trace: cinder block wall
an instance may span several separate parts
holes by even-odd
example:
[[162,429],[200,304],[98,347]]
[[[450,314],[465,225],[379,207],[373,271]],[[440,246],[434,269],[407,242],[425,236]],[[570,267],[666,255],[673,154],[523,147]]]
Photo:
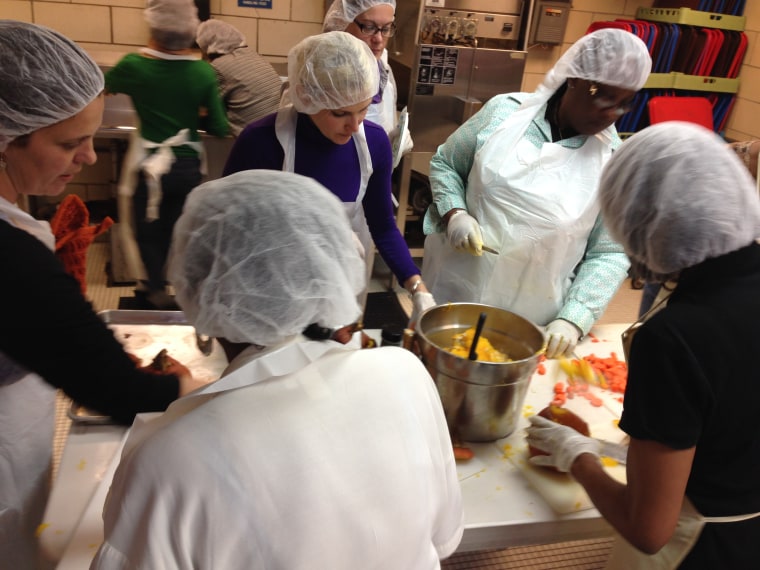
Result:
[[[149,34],[142,15],[145,0],[74,0],[68,1],[0,0],[0,18],[9,18],[38,23],[59,30],[81,44],[101,63],[113,63],[123,54],[145,44]],[[305,37],[320,32],[324,12],[331,0],[272,0],[272,9],[239,8],[237,0],[210,0],[211,17],[227,20],[245,33],[250,45],[274,64],[283,65],[290,48]],[[530,46],[523,83],[523,90],[532,91],[563,52],[582,35],[592,22],[620,18],[634,18],[638,7],[652,7],[652,0],[573,0],[563,45],[554,47]],[[730,115],[725,134],[727,138],[734,140],[760,139],[760,16],[760,2],[747,2],[745,13],[749,47],[740,74],[741,81],[737,101]],[[113,168],[108,141],[99,141],[99,163],[85,170],[69,187],[69,192],[76,192],[86,199],[102,199],[114,191]]]

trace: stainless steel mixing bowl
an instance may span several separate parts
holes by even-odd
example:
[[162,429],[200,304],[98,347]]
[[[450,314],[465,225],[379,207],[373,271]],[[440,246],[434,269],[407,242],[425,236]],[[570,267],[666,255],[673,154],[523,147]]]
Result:
[[[422,360],[435,381],[453,439],[475,442],[493,441],[505,437],[514,431],[524,402],[530,380],[536,369],[544,348],[544,336],[542,330],[530,321],[512,312],[491,306],[473,303],[452,303],[433,307],[421,315],[417,328],[416,341]],[[487,313],[482,336],[488,339],[495,348],[507,354],[511,361],[503,363],[476,361],[454,355],[445,349],[453,345],[453,336],[475,326],[481,312]]]

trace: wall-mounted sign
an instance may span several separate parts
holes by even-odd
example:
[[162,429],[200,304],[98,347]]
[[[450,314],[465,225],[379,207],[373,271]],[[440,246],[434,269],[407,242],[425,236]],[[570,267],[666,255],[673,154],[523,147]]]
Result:
[[241,7],[259,8],[264,9],[272,9],[272,0],[238,0],[238,6]]

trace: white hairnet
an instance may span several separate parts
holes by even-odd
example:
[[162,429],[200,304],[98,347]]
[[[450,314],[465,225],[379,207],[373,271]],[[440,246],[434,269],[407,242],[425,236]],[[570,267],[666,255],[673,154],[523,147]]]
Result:
[[379,90],[379,73],[377,61],[368,45],[350,34],[345,32],[334,31],[307,37],[292,48],[288,55],[288,65],[289,95],[297,111],[308,114],[315,114],[326,109],[334,110],[348,107],[372,98]]
[[195,35],[199,22],[197,15],[197,8],[193,0],[147,0],[144,15],[146,22],[150,29],[152,37],[164,48],[170,50],[179,50],[191,47],[195,40]]
[[28,23],[11,20],[0,20],[0,152],[4,151],[8,144],[16,138],[62,121],[77,114],[103,91],[104,81],[102,72],[94,61],[72,41],[54,30]]
[[178,302],[199,333],[238,342],[271,346],[315,323],[328,328],[336,328],[354,322],[361,313],[355,296],[365,287],[365,264],[355,246],[345,208],[338,198],[314,180],[294,173],[264,170],[248,170],[202,184],[191,192],[174,230],[169,267],[169,278],[175,289]]
[[611,28],[602,28],[580,38],[561,57],[545,77],[542,86],[553,93],[569,78],[577,78],[635,91],[641,90],[650,73],[652,62],[646,44],[634,34],[621,29]]
[[380,5],[390,5],[395,11],[396,5],[395,0],[334,0],[327,12],[323,24],[323,32],[334,31],[343,31],[353,22],[355,18],[373,7]]
[[752,178],[740,160],[715,133],[695,124],[672,121],[661,123],[647,128],[632,136],[615,152],[603,171],[600,183],[601,210],[612,237],[621,243],[643,278],[663,282],[676,276],[681,270],[748,245],[760,234],[760,204]]
[[238,48],[246,45],[246,38],[239,30],[230,24],[220,20],[214,19],[209,19],[199,24],[196,33],[196,41],[201,50],[206,53],[212,55],[221,55],[228,54]]

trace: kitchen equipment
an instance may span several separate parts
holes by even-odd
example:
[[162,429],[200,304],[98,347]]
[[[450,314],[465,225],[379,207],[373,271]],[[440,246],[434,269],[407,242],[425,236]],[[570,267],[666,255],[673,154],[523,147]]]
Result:
[[[97,313],[107,324],[126,351],[141,359],[144,364],[149,363],[163,348],[174,358],[186,366],[197,380],[210,381],[218,379],[227,364],[226,355],[215,339],[199,337],[194,328],[188,322],[183,312],[179,311],[105,310]],[[109,424],[114,423],[112,419],[80,405],[76,402],[72,402],[67,416],[76,424]]]
[[[388,42],[388,62],[393,72],[397,87],[397,108],[407,108],[410,134],[414,144],[412,152],[403,156],[399,181],[397,223],[402,235],[407,235],[413,256],[422,256],[423,250],[420,246],[422,232],[415,231],[422,217],[412,205],[425,199],[430,189],[413,183],[413,172],[426,180],[431,156],[448,136],[475,113],[494,95],[521,91],[527,53],[527,38],[533,0],[410,0],[396,3],[396,33]],[[415,223],[405,232],[407,221]]]
[[483,245],[482,248],[483,251],[487,252],[497,255],[500,253],[498,251],[490,247]]
[[[434,307],[424,312],[419,319],[415,340],[421,358],[434,380],[441,398],[448,425],[454,441],[491,441],[508,436],[516,427],[531,378],[543,353],[544,335],[536,325],[514,313],[496,307],[473,303],[452,303]],[[478,318],[481,312],[487,315],[487,324],[483,329],[483,336],[489,340],[494,348],[507,354],[511,362],[493,362],[473,361],[450,353],[445,349],[452,345],[454,335],[464,333]]]

